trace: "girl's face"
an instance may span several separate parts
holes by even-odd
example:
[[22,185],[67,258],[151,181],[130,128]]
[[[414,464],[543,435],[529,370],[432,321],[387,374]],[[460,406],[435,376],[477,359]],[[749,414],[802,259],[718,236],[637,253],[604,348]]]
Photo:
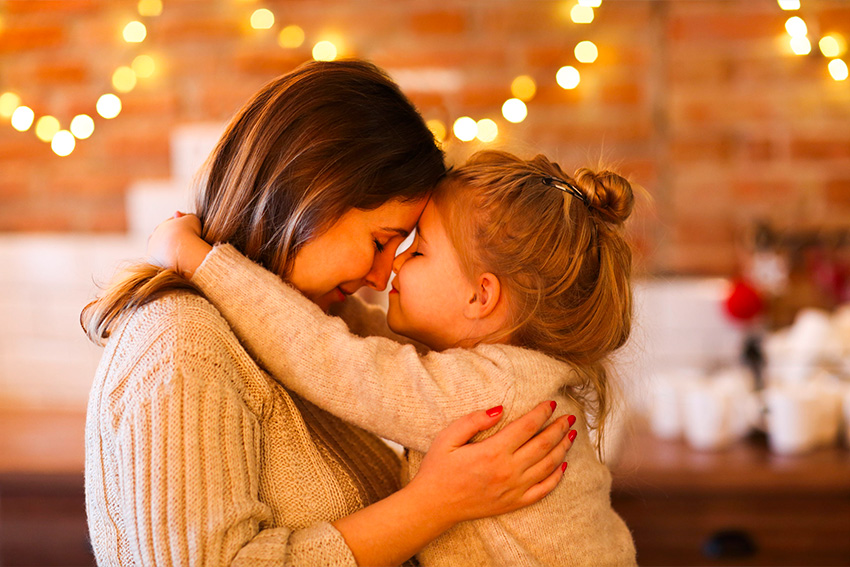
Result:
[[290,283],[326,312],[334,302],[340,302],[365,284],[381,292],[386,287],[397,247],[413,229],[425,206],[427,199],[416,201],[392,200],[373,210],[350,209],[326,231],[303,246],[295,258],[289,279]]
[[475,295],[475,285],[464,275],[456,252],[445,230],[440,214],[433,202],[429,202],[422,213],[413,244],[395,259],[393,269],[396,273],[389,296],[388,315],[388,324],[393,331],[414,339],[438,350],[463,345],[473,338],[472,321],[467,318],[465,309]]

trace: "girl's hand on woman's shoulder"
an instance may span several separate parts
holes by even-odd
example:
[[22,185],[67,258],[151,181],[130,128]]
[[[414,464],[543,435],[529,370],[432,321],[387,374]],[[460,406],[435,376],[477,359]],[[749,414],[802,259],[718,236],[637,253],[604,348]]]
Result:
[[201,238],[201,220],[195,215],[176,212],[174,216],[159,224],[148,239],[147,260],[152,264],[168,269],[173,269],[189,280],[212,248],[209,244]]
[[564,474],[566,464],[563,459],[573,443],[569,435],[571,416],[562,416],[544,429],[554,410],[554,402],[544,402],[524,416],[519,418],[491,437],[479,443],[467,443],[474,435],[495,425],[501,417],[501,407],[472,413],[456,421],[437,436],[409,487],[422,490],[423,497],[443,510],[456,522],[502,514],[530,505],[540,500],[555,488]]

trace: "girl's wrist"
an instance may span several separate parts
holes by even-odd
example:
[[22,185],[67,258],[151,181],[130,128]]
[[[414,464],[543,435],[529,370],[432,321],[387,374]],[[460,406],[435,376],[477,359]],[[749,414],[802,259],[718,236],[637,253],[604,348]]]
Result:
[[212,246],[202,239],[198,237],[194,237],[190,239],[186,239],[178,245],[176,255],[176,264],[175,269],[181,276],[187,279],[191,279],[197,269],[203,262],[206,257],[212,250]]

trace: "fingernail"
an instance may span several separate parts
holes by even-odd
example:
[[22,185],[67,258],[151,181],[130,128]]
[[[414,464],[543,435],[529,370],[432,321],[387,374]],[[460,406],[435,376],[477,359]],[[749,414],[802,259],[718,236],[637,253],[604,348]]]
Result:
[[561,466],[562,473],[563,472],[567,469],[568,464],[567,462],[563,462]]
[[577,431],[575,430],[570,430],[568,434],[568,437],[571,442],[573,442],[577,436]]
[[571,428],[574,424],[576,420],[576,417],[573,415],[569,415],[567,419],[568,423],[568,424]]
[[557,406],[557,405],[555,401],[550,401],[550,404],[552,411],[556,411],[555,410]]
[[499,405],[485,411],[489,417],[494,417],[502,413],[503,409],[503,405]]

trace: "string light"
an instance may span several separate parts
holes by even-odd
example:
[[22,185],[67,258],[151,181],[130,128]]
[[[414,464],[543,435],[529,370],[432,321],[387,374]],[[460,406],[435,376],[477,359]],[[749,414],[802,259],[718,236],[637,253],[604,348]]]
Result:
[[798,55],[808,55],[811,51],[811,44],[809,40],[806,36],[797,36],[790,39],[790,45],[792,52]]
[[146,37],[147,33],[146,28],[142,22],[136,21],[131,21],[123,28],[123,38],[128,43],[142,43]]
[[788,19],[785,24],[786,30],[791,37],[807,36],[807,26],[804,20],[796,15]]
[[95,126],[93,119],[89,116],[85,114],[80,114],[73,118],[70,125],[70,132],[78,139],[88,139],[93,134]]
[[318,61],[332,61],[336,59],[337,55],[337,48],[331,41],[323,40],[315,44],[312,51],[313,58]]
[[251,16],[250,21],[251,27],[258,30],[265,29],[269,29],[274,26],[275,16],[269,9],[261,8],[254,11]]
[[109,93],[101,96],[96,103],[96,109],[99,115],[107,119],[111,119],[117,117],[120,113],[122,109],[122,105],[120,100],[116,95]]
[[17,94],[10,92],[4,92],[0,97],[0,117],[5,118],[11,118],[15,110],[20,104],[20,98]]
[[114,71],[112,78],[112,83],[116,90],[123,93],[130,92],[135,88],[137,81],[136,75],[132,68],[125,66],[121,66]]
[[569,90],[576,88],[580,82],[580,73],[574,66],[564,66],[559,69],[556,75],[556,83],[563,88]]
[[535,96],[537,88],[534,79],[527,75],[519,75],[511,82],[511,92],[513,96],[521,101],[530,101]]
[[517,98],[511,98],[504,103],[501,110],[504,118],[510,122],[515,123],[521,123],[527,116],[527,108],[524,102]]
[[833,79],[837,81],[845,81],[848,77],[848,66],[843,60],[839,59],[833,59],[828,65],[828,69]]
[[51,144],[51,149],[59,156],[63,157],[68,155],[73,152],[76,144],[75,139],[71,132],[64,130],[60,130],[52,137]]
[[495,140],[498,135],[498,126],[493,120],[486,118],[479,120],[476,124],[476,137],[481,141],[486,143]]
[[588,24],[592,22],[594,18],[594,11],[592,7],[578,4],[572,8],[570,12],[570,16],[572,21],[577,24]]
[[478,133],[478,127],[476,121],[470,117],[464,116],[459,118],[454,122],[453,131],[455,137],[462,141],[467,142],[475,139]]
[[54,136],[61,128],[59,121],[54,116],[46,115],[38,119],[35,127],[35,131],[37,138],[44,142],[50,142]]
[[575,57],[579,62],[586,63],[593,63],[598,58],[598,50],[595,44],[590,41],[581,41],[576,46],[574,50]]
[[152,17],[153,16],[158,16],[161,14],[163,6],[161,0],[139,0],[137,7],[139,15]]
[[278,44],[284,48],[296,48],[301,46],[305,40],[305,34],[302,28],[296,25],[289,25],[281,30],[278,36]]
[[846,51],[846,42],[842,35],[835,33],[823,36],[819,42],[819,47],[823,55],[828,58],[834,58],[842,56]]
[[595,8],[600,6],[602,0],[578,0],[578,4],[582,6],[588,7]]
[[781,9],[789,11],[794,10],[800,10],[800,0],[778,0],[778,3]]
[[26,106],[18,106],[13,113],[11,117],[11,125],[17,130],[21,132],[27,131],[32,126],[35,116],[33,110]]

